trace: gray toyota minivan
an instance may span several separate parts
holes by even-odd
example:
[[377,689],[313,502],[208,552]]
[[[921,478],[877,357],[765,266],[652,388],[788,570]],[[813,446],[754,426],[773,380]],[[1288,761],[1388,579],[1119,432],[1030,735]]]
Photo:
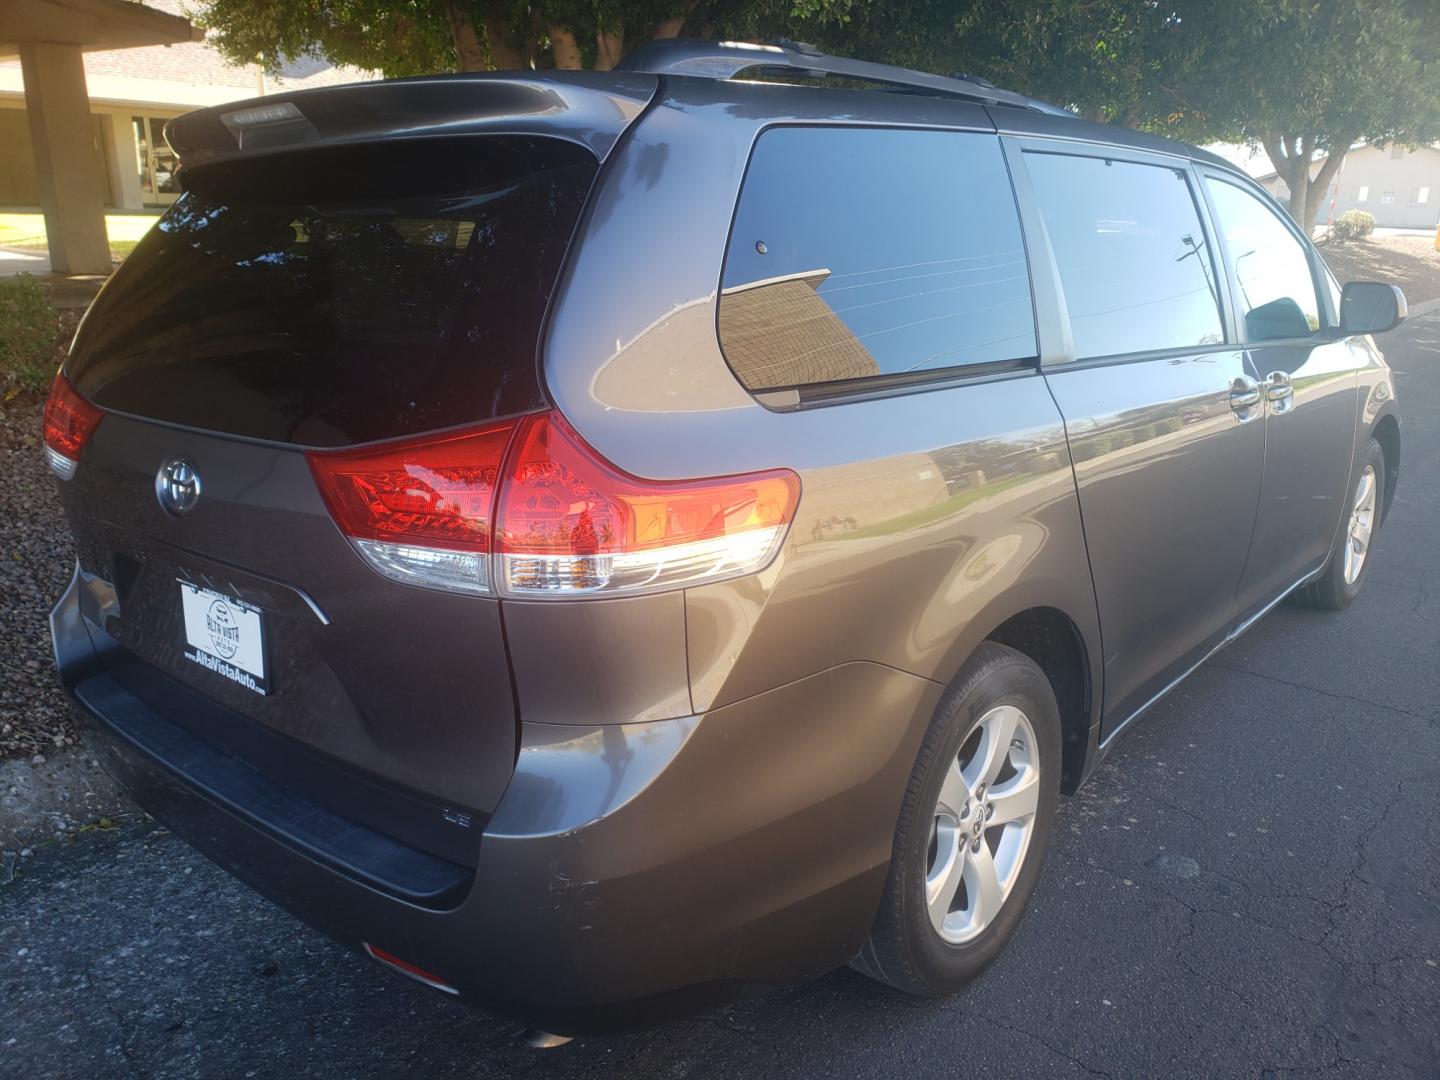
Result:
[[1399,290],[1372,282],[1340,286],[1273,198],[1220,158],[1161,138],[1103,125],[987,84],[824,56],[807,46],[646,44],[621,71],[443,76],[292,93],[187,114],[168,126],[185,192],[106,285],[78,333],[45,412],[45,444],[78,546],[78,567],[52,617],[57,665],[112,771],[152,814],[233,873],[336,940],[437,990],[563,1036],[652,1023],[849,964],[903,991],[942,995],[977,977],[1010,937],[1035,886],[1062,792],[1074,792],[1131,720],[1287,595],[1338,610],[1364,585],[1371,545],[1394,496],[1401,445],[1392,377],[1371,337],[1405,315]]

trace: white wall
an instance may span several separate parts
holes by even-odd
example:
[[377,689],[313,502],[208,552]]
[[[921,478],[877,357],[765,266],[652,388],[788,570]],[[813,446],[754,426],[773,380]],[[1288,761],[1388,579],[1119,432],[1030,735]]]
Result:
[[[91,101],[91,114],[94,119],[110,185],[106,199],[107,205],[120,209],[139,210],[147,206],[141,189],[133,122],[135,116],[169,118],[187,111],[181,108],[137,104],[133,106],[102,104]],[[35,205],[16,193],[29,190],[34,185],[34,163],[23,100],[14,100],[0,94],[0,205]]]
[[[1333,198],[1333,217],[1353,208],[1373,214],[1379,227],[1435,228],[1440,221],[1440,149],[1425,147],[1413,151],[1398,147],[1401,157],[1392,157],[1392,147],[1365,146],[1348,153],[1338,176],[1332,183],[1316,220],[1317,226],[1323,226],[1332,219],[1331,199]],[[1264,186],[1283,201],[1288,198],[1288,187],[1277,176],[1261,180]]]

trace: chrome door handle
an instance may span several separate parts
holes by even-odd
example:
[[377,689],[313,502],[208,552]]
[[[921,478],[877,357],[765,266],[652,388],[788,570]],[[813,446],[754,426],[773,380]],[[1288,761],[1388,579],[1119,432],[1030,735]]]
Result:
[[1282,371],[1273,371],[1266,377],[1266,398],[1274,407],[1273,411],[1278,412],[1288,411],[1293,404],[1293,388],[1289,375]]
[[1253,419],[1258,412],[1262,397],[1259,385],[1256,381],[1244,376],[1237,376],[1231,383],[1229,398],[1231,408],[1242,422]]

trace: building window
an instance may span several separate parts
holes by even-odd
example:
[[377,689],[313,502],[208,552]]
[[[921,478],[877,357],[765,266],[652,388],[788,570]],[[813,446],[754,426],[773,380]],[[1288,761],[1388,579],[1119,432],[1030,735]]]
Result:
[[1421,186],[1412,189],[1410,202],[1413,204],[1424,204],[1428,202],[1430,188],[1427,186]]
[[1363,203],[1368,201],[1369,193],[1368,185],[1362,185],[1354,189],[1354,201],[1358,203]]
[[164,139],[163,130],[167,118],[155,117],[132,117],[138,170],[143,201],[148,205],[167,204],[174,201],[181,191],[177,175],[178,160]]
[[1392,205],[1395,201],[1395,191],[1384,191],[1380,197],[1380,205]]
[[1403,159],[1405,152],[1404,147],[1395,143],[1391,148],[1390,155],[1391,158],[1397,160]]

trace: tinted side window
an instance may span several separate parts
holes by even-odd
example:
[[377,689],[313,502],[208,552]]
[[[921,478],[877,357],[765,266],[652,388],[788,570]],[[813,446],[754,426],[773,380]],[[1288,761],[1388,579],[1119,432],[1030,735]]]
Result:
[[1239,291],[1238,301],[1247,341],[1255,342],[1308,336],[1320,328],[1318,302],[1307,254],[1303,245],[1271,209],[1254,196],[1232,184],[1206,178],[1227,250],[1232,272]]
[[1215,269],[1185,172],[1172,168],[1086,157],[1030,152],[1024,159],[1059,267],[1078,358],[1221,343],[1224,339]]
[[1034,357],[1036,346],[1029,282],[1017,211],[998,139],[992,135],[928,131],[776,128],[759,138],[742,191],[725,263],[719,307],[719,331],[723,351],[741,383],[753,390],[925,371]]

